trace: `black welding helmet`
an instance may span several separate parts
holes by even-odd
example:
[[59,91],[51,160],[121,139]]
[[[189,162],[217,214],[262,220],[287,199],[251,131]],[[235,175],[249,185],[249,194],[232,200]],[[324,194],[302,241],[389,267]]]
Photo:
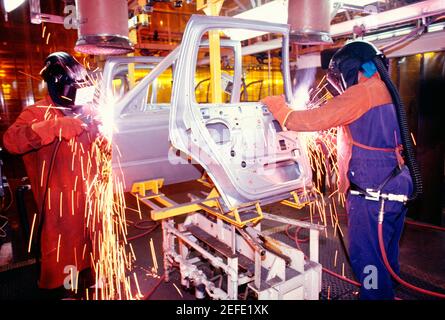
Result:
[[49,55],[45,60],[44,67],[41,72],[41,76],[47,84],[49,94],[53,102],[59,106],[71,108],[75,105],[76,93],[78,89],[86,85],[87,81],[87,70],[72,56],[65,52],[56,52]]
[[388,68],[388,61],[381,51],[369,42],[358,40],[347,44],[336,52],[332,57],[329,64],[327,76],[328,83],[335,89],[331,93],[335,96],[342,93],[349,87],[358,83],[359,72],[362,72],[366,76],[370,77],[378,71],[374,61],[377,59],[381,61]]

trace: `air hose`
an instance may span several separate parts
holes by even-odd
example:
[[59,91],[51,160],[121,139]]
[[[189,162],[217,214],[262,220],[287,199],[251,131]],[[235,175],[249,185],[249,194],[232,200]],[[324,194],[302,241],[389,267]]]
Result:
[[413,193],[410,195],[409,200],[415,200],[421,193],[422,195],[423,188],[421,176],[416,159],[414,148],[412,143],[406,114],[405,107],[395,86],[391,79],[383,62],[380,57],[375,57],[374,62],[380,75],[382,80],[386,85],[391,95],[397,114],[401,137],[402,140],[404,157],[410,172],[413,183]]
[[402,279],[395,273],[390,264],[388,260],[384,244],[383,233],[384,209],[385,200],[381,199],[381,205],[379,213],[378,222],[378,237],[379,245],[384,264],[387,269],[393,278],[398,282],[404,286],[415,291],[442,299],[445,299],[445,294],[435,292],[417,287],[407,282]]

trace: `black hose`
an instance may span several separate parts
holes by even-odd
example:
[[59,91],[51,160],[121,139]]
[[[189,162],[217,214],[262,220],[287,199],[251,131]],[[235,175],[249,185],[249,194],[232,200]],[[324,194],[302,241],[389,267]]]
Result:
[[36,258],[37,264],[37,271],[40,278],[41,271],[41,249],[40,251],[41,243],[41,237],[43,229],[44,217],[44,213],[46,204],[46,200],[48,195],[48,190],[51,177],[56,156],[57,156],[58,151],[61,144],[61,140],[58,140],[55,144],[49,164],[49,168],[45,185],[44,194],[41,207],[40,214],[39,222],[37,230],[36,239],[37,243],[35,247]]
[[26,191],[30,190],[30,186],[22,185],[17,187],[16,192],[16,204],[19,215],[20,222],[23,235],[25,240],[29,241],[30,233],[30,227],[28,219],[28,212],[26,207],[25,196]]
[[388,71],[380,57],[374,58],[374,62],[380,75],[382,80],[386,85],[391,95],[397,114],[400,131],[403,147],[403,154],[412,178],[413,184],[413,193],[409,196],[409,200],[415,200],[423,191],[422,179],[417,162],[414,148],[411,139],[405,107],[395,86],[391,80]]

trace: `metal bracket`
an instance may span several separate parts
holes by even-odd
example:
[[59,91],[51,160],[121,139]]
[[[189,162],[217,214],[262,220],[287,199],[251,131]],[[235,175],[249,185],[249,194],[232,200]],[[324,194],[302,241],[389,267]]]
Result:
[[287,206],[297,209],[301,209],[303,208],[311,202],[310,200],[307,200],[303,202],[300,201],[300,197],[298,195],[296,191],[293,191],[290,193],[294,200],[295,201],[285,200],[281,201],[280,203]]
[[408,196],[401,194],[386,194],[368,188],[367,190],[366,188],[366,193],[356,190],[352,190],[349,192],[353,195],[355,195],[364,196],[366,200],[375,201],[379,201],[383,200],[400,202],[405,204],[408,200]]

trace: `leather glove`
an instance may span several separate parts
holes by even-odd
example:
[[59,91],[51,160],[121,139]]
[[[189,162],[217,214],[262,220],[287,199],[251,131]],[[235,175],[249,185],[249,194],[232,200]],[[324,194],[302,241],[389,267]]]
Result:
[[282,127],[285,127],[285,123],[288,117],[293,110],[293,109],[289,108],[287,104],[286,105],[285,97],[282,95],[278,96],[271,96],[264,98],[261,102],[268,107],[269,111],[273,114],[274,118],[279,122]]
[[59,117],[56,119],[52,119],[39,122],[32,124],[31,128],[41,139],[41,144],[46,145],[52,142],[56,137],[60,137],[68,140],[81,134],[85,130],[87,126],[80,119],[68,117]]

